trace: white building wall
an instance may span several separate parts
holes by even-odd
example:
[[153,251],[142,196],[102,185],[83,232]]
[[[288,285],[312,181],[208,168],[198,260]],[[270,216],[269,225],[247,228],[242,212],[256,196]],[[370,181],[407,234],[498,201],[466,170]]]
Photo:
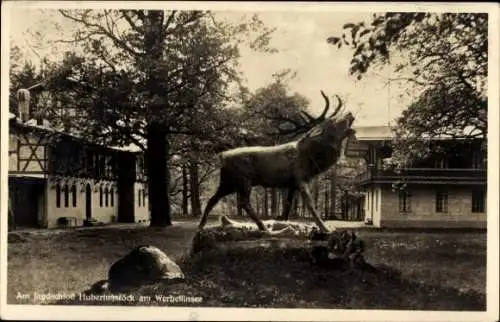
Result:
[[365,219],[365,223],[371,220],[372,222],[373,226],[380,227],[381,218],[382,214],[382,191],[380,187],[371,187],[366,190],[366,193],[364,203]]
[[[103,201],[101,207],[100,200],[100,195],[99,184],[96,186],[98,187],[90,185],[93,189],[92,194],[92,218],[93,218],[100,222],[106,223],[115,222],[118,220],[118,205],[119,201],[118,194],[118,190],[116,186],[113,186],[114,201],[112,207],[110,202],[110,198],[108,196],[108,204],[106,207],[105,200],[105,195],[103,190]],[[108,190],[113,181],[102,181],[103,189],[108,186]],[[81,194],[85,197],[85,191]]]
[[381,217],[381,212],[382,196],[381,189],[380,187],[376,187],[372,189],[373,191],[373,199],[374,203],[373,214],[373,225],[377,227],[380,227]]
[[[149,205],[147,191],[146,186],[148,186],[144,183],[139,182],[135,182],[134,187],[134,215],[135,213],[134,220],[136,222],[150,222],[149,211]],[[144,196],[143,191],[147,193]]]
[[[71,218],[70,226],[82,226],[83,222],[86,218],[86,186],[89,182],[92,192],[91,196],[92,214],[92,218],[104,223],[109,223],[117,219],[118,213],[118,198],[117,189],[113,181],[102,181],[98,183],[82,179],[70,179],[68,183],[69,191],[68,207],[65,206],[64,193],[63,187],[66,181],[64,179],[61,183],[61,198],[60,207],[57,207],[56,184],[49,178],[46,188],[46,199],[45,203],[46,215],[45,226],[49,228],[53,228],[58,226],[57,221],[59,217],[67,217]],[[111,199],[108,195],[108,207],[105,203],[105,195],[103,194],[103,203],[101,207],[100,202],[100,185],[103,185],[103,191],[104,193],[104,187],[109,187],[113,186],[113,190],[114,195],[113,206],[111,206]],[[75,183],[76,187],[76,207],[73,206],[71,187]]]
[[429,186],[411,187],[411,211],[406,213],[400,213],[398,205],[399,202],[398,193],[392,191],[389,187],[383,190],[384,197],[382,226],[413,227],[486,227],[486,213],[472,213],[472,188],[468,187],[453,186],[449,186],[447,190],[448,194],[448,211],[444,213],[436,212],[435,205],[436,201],[435,197],[436,187]]

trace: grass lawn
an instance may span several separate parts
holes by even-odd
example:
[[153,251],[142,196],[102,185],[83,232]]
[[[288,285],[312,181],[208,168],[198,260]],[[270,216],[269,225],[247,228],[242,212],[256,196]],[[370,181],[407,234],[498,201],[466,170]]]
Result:
[[[307,255],[306,250],[299,247],[283,251],[272,249],[231,250],[225,253],[219,252],[206,253],[192,258],[187,257],[195,231],[195,224],[182,223],[177,226],[164,229],[143,228],[112,228],[69,231],[58,234],[28,235],[25,242],[8,243],[8,302],[12,304],[36,303],[33,299],[16,301],[17,293],[78,293],[87,289],[96,281],[107,278],[107,271],[112,263],[138,245],[151,244],[161,249],[181,266],[186,276],[186,282],[172,285],[158,284],[144,286],[135,293],[136,299],[133,305],[176,305],[154,300],[157,295],[179,295],[203,297],[202,306],[221,306],[327,308],[448,310],[486,310],[486,232],[440,231],[424,231],[358,230],[358,236],[366,242],[366,260],[376,268],[375,272],[329,270],[314,266],[304,259]],[[139,301],[139,295],[151,297],[147,303]],[[98,304],[76,301],[77,304]]]

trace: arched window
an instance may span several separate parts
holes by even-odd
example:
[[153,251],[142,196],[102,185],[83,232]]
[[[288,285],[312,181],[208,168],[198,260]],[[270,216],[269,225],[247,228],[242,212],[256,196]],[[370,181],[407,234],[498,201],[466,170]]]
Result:
[[109,201],[108,196],[109,192],[107,186],[104,191],[105,195],[105,205],[107,208],[109,203],[108,202],[108,199]]
[[77,206],[77,199],[76,186],[74,183],[72,186],[72,206],[75,207]]
[[61,204],[61,188],[60,184],[57,184],[56,187],[56,207],[59,208],[60,208]]
[[99,200],[99,204],[101,208],[103,205],[103,192],[102,185],[99,189],[100,195]]
[[138,193],[138,206],[141,207],[141,191],[139,188]]
[[114,207],[114,190],[112,187],[110,190],[110,206],[113,207]]
[[64,207],[69,207],[69,191],[68,186],[66,183],[64,186]]

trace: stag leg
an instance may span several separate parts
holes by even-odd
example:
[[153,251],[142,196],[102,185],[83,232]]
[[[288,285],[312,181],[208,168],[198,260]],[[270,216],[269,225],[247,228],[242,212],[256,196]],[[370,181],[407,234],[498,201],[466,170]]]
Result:
[[326,226],[324,222],[319,215],[314,206],[312,198],[309,190],[306,184],[301,182],[300,187],[300,191],[302,196],[306,203],[306,205],[309,211],[313,214],[315,221],[321,232],[325,233],[329,233],[330,231]]
[[240,205],[247,213],[250,217],[257,225],[259,229],[259,230],[266,231],[267,233],[268,230],[263,223],[251,205],[250,202],[251,187],[249,186],[245,186],[247,187],[242,187],[238,193],[240,194]]
[[219,201],[221,198],[225,196],[234,192],[229,186],[225,185],[220,185],[216,193],[209,200],[203,214],[198,226],[200,230],[204,227],[207,221],[208,216],[210,212],[213,208]]
[[294,229],[289,226],[277,231],[270,231],[264,224],[253,208],[250,203],[250,197],[251,187],[247,186],[240,191],[241,195],[241,205],[242,207],[256,224],[259,229],[267,234],[274,236],[284,235],[289,232],[294,232]]
[[295,186],[287,190],[286,200],[285,198],[283,201],[283,211],[281,216],[279,219],[286,221],[288,221],[290,212],[294,201],[296,190]]

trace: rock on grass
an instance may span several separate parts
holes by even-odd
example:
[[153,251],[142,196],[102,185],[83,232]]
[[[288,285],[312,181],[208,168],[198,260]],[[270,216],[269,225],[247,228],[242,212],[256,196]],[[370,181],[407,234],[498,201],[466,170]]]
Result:
[[103,293],[107,291],[114,292],[123,292],[128,291],[143,285],[161,281],[166,281],[170,283],[179,281],[184,279],[184,274],[178,265],[163,252],[155,246],[143,245],[135,248],[130,252],[115,262],[109,269],[107,281],[102,280],[94,283],[87,293]]

